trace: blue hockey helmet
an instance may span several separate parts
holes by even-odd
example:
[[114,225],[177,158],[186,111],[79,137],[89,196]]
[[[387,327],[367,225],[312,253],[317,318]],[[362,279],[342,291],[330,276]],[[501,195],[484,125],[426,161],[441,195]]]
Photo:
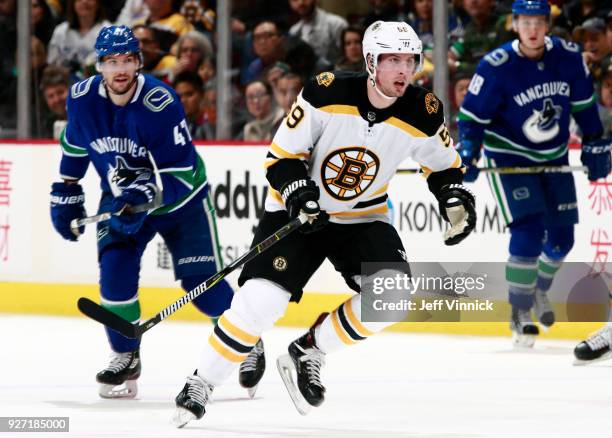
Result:
[[97,37],[95,45],[95,49],[97,57],[97,61],[101,62],[104,57],[119,54],[127,54],[132,53],[137,54],[141,59],[141,55],[139,41],[134,35],[131,29],[127,26],[108,26],[101,29]]
[[551,12],[551,8],[547,0],[515,0],[512,5],[512,13],[514,16],[519,15],[539,15],[550,16]]

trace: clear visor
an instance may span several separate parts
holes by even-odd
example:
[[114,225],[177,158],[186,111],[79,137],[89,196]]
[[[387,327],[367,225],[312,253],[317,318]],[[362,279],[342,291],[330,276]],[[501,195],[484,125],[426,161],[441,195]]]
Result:
[[110,57],[98,63],[98,70],[103,73],[117,73],[121,72],[130,73],[135,73],[140,67],[140,61],[137,56],[129,55],[131,56],[119,57]]

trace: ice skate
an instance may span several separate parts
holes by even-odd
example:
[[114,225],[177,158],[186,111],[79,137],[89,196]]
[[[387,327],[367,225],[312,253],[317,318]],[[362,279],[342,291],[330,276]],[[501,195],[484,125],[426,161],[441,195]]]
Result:
[[553,309],[546,292],[536,289],[534,296],[534,311],[540,323],[544,328],[548,328],[552,326],[555,321],[555,317]]
[[176,409],[171,422],[177,427],[181,428],[194,419],[201,419],[205,413],[205,407],[209,400],[214,387],[197,375],[197,369],[193,375],[187,377],[187,382],[179,394],[175,397]]
[[259,339],[245,360],[241,364],[239,370],[239,382],[241,386],[247,389],[250,398],[254,398],[259,383],[264,373],[266,364],[265,359],[263,340]]
[[108,366],[96,375],[97,382],[100,383],[99,394],[102,398],[134,398],[137,394],[137,379],[139,378],[141,370],[141,364],[139,354],[139,349],[134,351],[121,353],[113,352],[111,356],[111,360]]
[[[312,406],[320,406],[324,400],[325,389],[320,380],[320,372],[321,368],[325,363],[325,354],[315,345],[314,338],[314,331],[312,328],[306,334],[290,344],[288,348],[289,354],[281,356],[277,360],[278,370],[291,398],[300,414],[305,415],[309,412]],[[295,382],[294,375],[297,375],[297,387]]]
[[519,309],[513,306],[510,324],[510,328],[512,332],[513,343],[514,347],[523,348],[532,348],[539,333],[539,329],[534,323],[528,310]]
[[597,332],[584,341],[580,342],[574,349],[575,360],[574,365],[585,365],[605,360],[612,357],[612,349],[611,351],[612,337],[611,329],[609,326],[605,326]]

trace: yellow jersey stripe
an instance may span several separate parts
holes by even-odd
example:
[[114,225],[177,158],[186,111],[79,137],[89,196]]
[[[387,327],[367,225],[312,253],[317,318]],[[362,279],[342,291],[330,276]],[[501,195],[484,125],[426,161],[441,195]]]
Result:
[[226,359],[231,362],[238,363],[243,362],[247,355],[240,355],[232,352],[221,344],[214,334],[209,337],[209,342],[216,352]]
[[357,342],[351,339],[350,339],[340,326],[340,322],[339,322],[337,314],[337,310],[331,313],[332,324],[337,335],[344,344],[349,345],[356,343]]
[[340,114],[360,116],[359,110],[356,106],[348,105],[341,105],[335,104],[337,105],[330,105],[324,106],[318,109],[324,112],[335,114]]
[[299,159],[308,160],[310,155],[311,154],[305,153],[294,154],[283,149],[279,145],[275,143],[271,143],[270,149],[274,155],[289,159]]
[[389,183],[386,183],[378,190],[369,196],[369,198],[372,198],[378,195],[382,194],[386,192],[388,188]]
[[388,213],[389,209],[387,204],[386,204],[368,210],[352,211],[334,213],[330,213],[331,216],[338,217],[353,217],[366,215],[371,214],[384,214]]
[[270,167],[279,161],[281,159],[267,159],[264,163],[264,168],[266,169]]
[[452,165],[449,167],[453,168],[457,168],[461,167],[462,163],[461,157],[460,156],[456,151],[456,158]]
[[274,189],[270,186],[268,186],[268,193],[273,199],[277,201],[282,205],[284,205],[284,203],[282,199],[282,197],[278,191]]
[[413,136],[425,138],[430,137],[415,127],[395,117],[391,117],[384,121],[384,122],[396,127],[408,133]]
[[344,310],[345,308],[345,313],[354,329],[362,336],[365,337],[373,335],[374,333],[366,328],[357,318],[352,308],[352,299],[350,299],[345,302]]
[[229,321],[225,315],[222,315],[218,322],[218,323],[224,331],[230,333],[233,337],[237,339],[242,343],[248,345],[252,345],[256,344],[259,339],[259,337],[250,334],[237,327]]

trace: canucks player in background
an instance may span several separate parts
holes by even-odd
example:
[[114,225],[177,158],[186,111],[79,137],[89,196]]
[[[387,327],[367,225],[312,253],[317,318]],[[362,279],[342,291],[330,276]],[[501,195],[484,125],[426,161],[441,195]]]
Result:
[[[140,305],[137,293],[141,258],[147,244],[157,232],[162,236],[172,256],[175,276],[185,291],[191,290],[220,269],[222,261],[220,254],[213,209],[203,161],[194,148],[180,100],[170,87],[150,76],[138,73],[143,64],[138,41],[127,26],[112,26],[101,29],[96,41],[97,69],[100,74],[73,85],[67,102],[68,124],[61,137],[62,158],[60,165],[61,182],[53,183],[51,194],[51,216],[54,227],[61,236],[70,241],[76,241],[77,237],[70,228],[71,220],[85,216],[83,189],[78,182],[85,174],[90,162],[100,177],[102,194],[98,211],[115,213],[110,221],[97,224],[97,243],[102,305],[129,321],[136,322],[140,319]],[[106,329],[112,353],[110,364],[95,377],[100,384],[99,395],[105,398],[134,397],[137,393],[136,381],[142,369],[139,354],[140,341],[126,338],[111,330]],[[216,317],[229,307],[233,296],[232,288],[224,280],[194,301],[195,306],[209,316]],[[152,202],[157,198],[162,200],[161,206],[152,211],[133,214],[121,214],[126,207]]]
[[[610,139],[602,139],[603,129],[598,114],[591,76],[581,57],[579,45],[546,35],[550,26],[550,7],[546,0],[517,0],[512,5],[513,27],[520,37],[487,54],[479,64],[459,113],[459,151],[464,163],[470,165],[464,181],[474,181],[478,175],[477,161],[484,143],[486,166],[564,165],[568,163],[568,144],[570,115],[576,120],[582,132],[582,162],[588,169],[589,181],[604,178],[610,173]],[[554,313],[546,294],[558,269],[574,243],[574,226],[578,221],[576,194],[573,176],[568,173],[502,175],[488,174],[491,188],[510,232],[509,258],[505,274],[509,285],[509,300],[512,307],[511,324],[515,346],[532,346],[539,331],[531,316],[532,307],[541,325],[548,327],[554,323]]]

